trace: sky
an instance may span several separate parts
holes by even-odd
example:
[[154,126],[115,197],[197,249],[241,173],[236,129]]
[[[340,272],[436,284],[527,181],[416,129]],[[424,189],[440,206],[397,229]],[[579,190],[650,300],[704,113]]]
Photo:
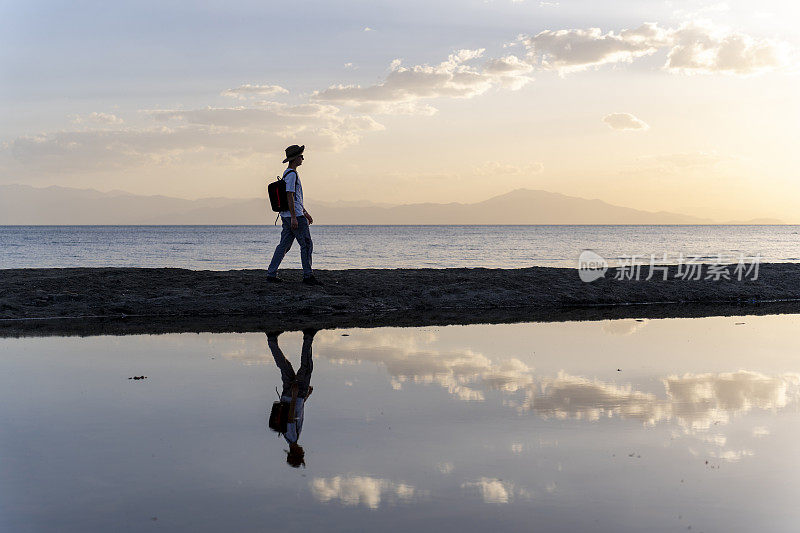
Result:
[[291,3],[255,1],[157,2],[0,1],[0,184],[54,185],[186,198],[264,196],[267,183],[282,171],[283,149],[293,143],[307,146],[301,171],[307,202],[349,200],[397,203],[478,201],[524,187],[596,199],[640,209],[665,210],[728,221],[770,216],[798,224],[800,108],[799,3],[791,1],[586,0],[304,1]]

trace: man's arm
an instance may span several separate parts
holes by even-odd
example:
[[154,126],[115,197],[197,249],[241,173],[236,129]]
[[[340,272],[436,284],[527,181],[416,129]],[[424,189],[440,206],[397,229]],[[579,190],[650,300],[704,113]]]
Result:
[[307,220],[309,224],[313,224],[313,219],[306,209],[304,207],[303,211],[304,215]]
[[294,192],[287,191],[287,200],[289,208],[289,211],[291,215],[291,229],[298,229],[298,224],[295,212],[294,202],[295,196]]

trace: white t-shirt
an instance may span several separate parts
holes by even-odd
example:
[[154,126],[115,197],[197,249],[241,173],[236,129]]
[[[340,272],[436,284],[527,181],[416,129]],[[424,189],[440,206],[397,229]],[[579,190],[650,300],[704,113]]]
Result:
[[[287,424],[287,431],[284,436],[288,443],[297,443],[303,426],[304,414],[304,399],[299,397],[296,399],[295,412],[296,421],[289,421]],[[291,403],[291,396],[284,396],[280,399],[282,401]]]
[[[295,194],[294,199],[295,217],[304,216],[302,184],[298,177],[296,170],[290,169],[286,169],[283,174],[283,178],[286,183],[286,187],[287,195],[291,193]],[[280,211],[280,217],[290,217],[291,215],[290,210]]]

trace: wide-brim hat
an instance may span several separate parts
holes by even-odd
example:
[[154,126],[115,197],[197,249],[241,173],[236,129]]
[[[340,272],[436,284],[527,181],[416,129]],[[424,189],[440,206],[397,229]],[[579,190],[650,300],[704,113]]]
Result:
[[288,162],[294,159],[303,154],[305,146],[292,145],[285,149],[286,159],[283,160],[283,164],[284,163]]

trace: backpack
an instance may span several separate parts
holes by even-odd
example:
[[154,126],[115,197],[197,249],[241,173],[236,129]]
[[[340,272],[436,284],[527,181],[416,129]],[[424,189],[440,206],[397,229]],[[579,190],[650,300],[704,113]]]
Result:
[[269,184],[268,187],[268,196],[272,211],[280,213],[289,209],[289,206],[287,196],[285,176],[291,172],[297,172],[292,170],[288,172],[285,172],[283,176],[278,177],[276,181]]
[[270,429],[281,434],[285,434],[287,430],[290,406],[290,402],[276,401],[273,403],[269,418],[268,424]]

